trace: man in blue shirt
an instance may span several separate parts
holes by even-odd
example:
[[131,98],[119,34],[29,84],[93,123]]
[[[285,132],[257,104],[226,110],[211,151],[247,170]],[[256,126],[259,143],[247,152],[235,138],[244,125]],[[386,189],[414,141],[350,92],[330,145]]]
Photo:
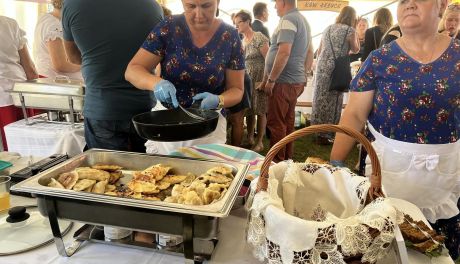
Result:
[[130,120],[136,114],[149,111],[153,105],[148,92],[136,88],[124,79],[124,73],[129,62],[144,41],[150,31],[163,17],[162,9],[156,1],[148,0],[73,0],[64,2],[62,16],[64,43],[67,55],[72,63],[80,64],[86,87],[84,109],[85,137],[88,148],[100,148],[116,150],[126,150],[140,152],[145,152],[145,141],[137,135]]

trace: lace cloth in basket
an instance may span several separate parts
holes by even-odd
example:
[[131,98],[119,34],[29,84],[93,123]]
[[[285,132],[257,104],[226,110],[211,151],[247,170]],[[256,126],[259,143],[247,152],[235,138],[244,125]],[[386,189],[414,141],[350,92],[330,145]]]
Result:
[[311,163],[296,163],[290,161],[278,163],[270,168],[267,191],[262,191],[254,195],[250,210],[247,240],[253,247],[254,255],[260,260],[268,259],[268,263],[294,263],[333,264],[344,263],[347,258],[359,256],[362,262],[374,263],[386,255],[394,238],[394,227],[402,221],[402,215],[384,198],[379,198],[365,205],[367,193],[370,184],[367,178],[358,176],[345,168],[338,168],[327,165]]

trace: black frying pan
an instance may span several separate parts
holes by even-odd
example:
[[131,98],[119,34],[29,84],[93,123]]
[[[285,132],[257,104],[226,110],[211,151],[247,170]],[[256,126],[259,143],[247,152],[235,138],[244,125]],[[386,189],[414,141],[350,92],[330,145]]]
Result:
[[210,110],[206,110],[190,108],[189,111],[196,114],[207,118],[203,121],[195,119],[189,116],[179,108],[173,109],[148,112],[136,115],[131,119],[138,134],[143,138],[155,141],[181,141],[194,139],[203,137],[211,133],[216,129],[219,117],[218,111]]

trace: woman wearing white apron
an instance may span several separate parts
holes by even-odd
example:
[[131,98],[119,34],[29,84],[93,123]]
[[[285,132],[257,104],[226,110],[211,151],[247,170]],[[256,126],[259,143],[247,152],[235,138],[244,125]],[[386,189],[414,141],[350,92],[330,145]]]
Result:
[[[216,16],[219,1],[215,0],[202,4],[195,0],[182,1],[184,8],[184,14],[167,17],[153,29],[140,49],[128,65],[125,75],[126,79],[139,89],[152,90],[156,99],[167,108],[176,107],[180,104],[185,107],[191,106],[192,102],[201,100],[200,109],[228,108],[240,102],[243,95],[244,61],[243,51],[238,33],[234,27],[219,20]],[[167,154],[179,147],[207,143],[224,143],[226,139],[226,122],[221,114],[217,129],[209,136],[196,140],[181,142],[147,142],[148,151],[163,154]],[[161,78],[150,73],[159,63],[161,67]]]
[[[447,4],[447,0],[406,0],[398,2],[397,19],[404,36],[371,53],[352,82],[349,102],[339,124],[361,130],[367,120],[369,129],[375,139],[373,144],[382,166],[382,182],[385,193],[389,196],[404,199],[417,205],[432,224],[443,218],[440,228],[447,236],[446,245],[453,259],[459,258],[459,240],[460,234],[458,201],[460,196],[460,149],[458,125],[458,116],[460,112],[460,42],[438,33],[436,27]],[[337,134],[331,154],[331,162],[339,166],[354,146],[354,140],[342,134]]]

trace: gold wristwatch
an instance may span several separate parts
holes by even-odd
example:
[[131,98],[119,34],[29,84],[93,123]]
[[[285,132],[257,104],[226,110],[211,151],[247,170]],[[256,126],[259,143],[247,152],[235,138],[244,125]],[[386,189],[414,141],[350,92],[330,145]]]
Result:
[[219,98],[219,102],[217,108],[220,109],[224,107],[224,97],[223,95],[219,95],[218,98]]

